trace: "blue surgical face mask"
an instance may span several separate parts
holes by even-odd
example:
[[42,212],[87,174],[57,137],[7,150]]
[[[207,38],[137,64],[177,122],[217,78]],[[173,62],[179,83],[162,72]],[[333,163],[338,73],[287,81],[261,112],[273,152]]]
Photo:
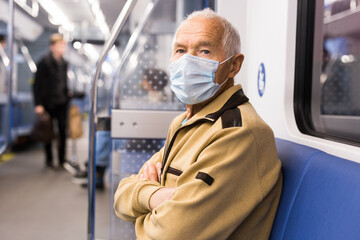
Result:
[[171,88],[172,90],[181,102],[191,105],[203,102],[211,98],[220,88],[228,79],[228,78],[220,85],[214,82],[215,77],[215,73],[217,70],[219,65],[229,60],[232,56],[220,63],[217,61],[209,59],[197,57],[189,54],[185,54],[175,61],[169,65],[170,74]]

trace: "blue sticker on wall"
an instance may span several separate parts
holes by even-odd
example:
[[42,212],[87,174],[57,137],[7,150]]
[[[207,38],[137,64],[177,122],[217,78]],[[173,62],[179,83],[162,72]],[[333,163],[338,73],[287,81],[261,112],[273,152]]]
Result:
[[258,70],[257,83],[259,96],[262,97],[264,93],[265,89],[266,78],[265,67],[263,63],[261,63]]

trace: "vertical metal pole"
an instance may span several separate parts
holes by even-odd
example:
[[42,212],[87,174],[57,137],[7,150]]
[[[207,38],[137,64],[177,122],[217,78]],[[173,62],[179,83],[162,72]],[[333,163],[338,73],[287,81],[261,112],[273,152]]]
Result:
[[209,8],[209,0],[203,0],[203,8]]
[[12,97],[13,91],[13,70],[14,50],[13,52],[14,46],[14,2],[13,0],[9,0],[9,18],[7,28],[7,46],[9,59],[9,63],[6,69],[7,69],[7,75],[6,75],[8,91],[8,106],[7,110],[8,120],[6,126],[7,131],[8,129],[7,136],[7,144],[9,145],[11,141],[11,129],[13,107],[13,95]]

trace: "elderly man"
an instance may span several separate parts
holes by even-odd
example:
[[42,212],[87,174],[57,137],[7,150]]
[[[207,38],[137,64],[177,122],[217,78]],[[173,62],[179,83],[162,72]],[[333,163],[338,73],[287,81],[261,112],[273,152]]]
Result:
[[240,39],[236,30],[229,22],[210,10],[206,9],[192,14],[181,24],[175,35],[170,68],[171,88],[179,99],[186,104],[187,111],[174,119],[170,126],[165,146],[146,163],[138,174],[122,180],[116,190],[114,207],[117,214],[122,219],[135,223],[135,229],[138,239],[154,239],[158,240],[181,239],[217,240],[222,239],[268,239],[270,234],[281,192],[282,185],[281,164],[278,158],[272,131],[258,115],[244,94],[240,85],[234,85],[234,77],[240,70],[244,57],[240,52]]

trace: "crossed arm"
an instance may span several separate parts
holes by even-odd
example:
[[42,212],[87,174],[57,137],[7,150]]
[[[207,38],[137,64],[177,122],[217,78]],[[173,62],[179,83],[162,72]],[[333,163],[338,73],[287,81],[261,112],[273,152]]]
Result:
[[[160,204],[166,200],[168,200],[172,199],[173,194],[175,190],[175,187],[162,187],[164,188],[159,188],[157,191],[152,194],[149,200],[149,205],[151,210],[155,208],[160,205]],[[156,167],[152,162],[148,162],[144,168],[143,173],[140,175],[140,179],[144,180],[146,179],[151,181],[160,182],[161,164],[159,161],[156,165]]]
[[[225,130],[214,136],[211,143],[197,157],[197,161],[186,169],[182,175],[176,179],[176,188],[161,186],[159,182],[160,162],[162,158],[163,150],[154,155],[144,166],[138,175],[134,175],[122,180],[115,195],[114,207],[117,215],[124,220],[135,223],[136,232],[138,239],[197,239],[225,239],[247,218],[263,198],[263,193],[260,187],[257,163],[257,146],[249,133],[238,128],[239,134],[225,134]],[[199,172],[203,172],[214,178],[215,182],[211,185],[196,177]],[[223,149],[227,154],[222,155],[219,162],[219,149]],[[239,145],[239,139],[243,139],[243,143]]]

